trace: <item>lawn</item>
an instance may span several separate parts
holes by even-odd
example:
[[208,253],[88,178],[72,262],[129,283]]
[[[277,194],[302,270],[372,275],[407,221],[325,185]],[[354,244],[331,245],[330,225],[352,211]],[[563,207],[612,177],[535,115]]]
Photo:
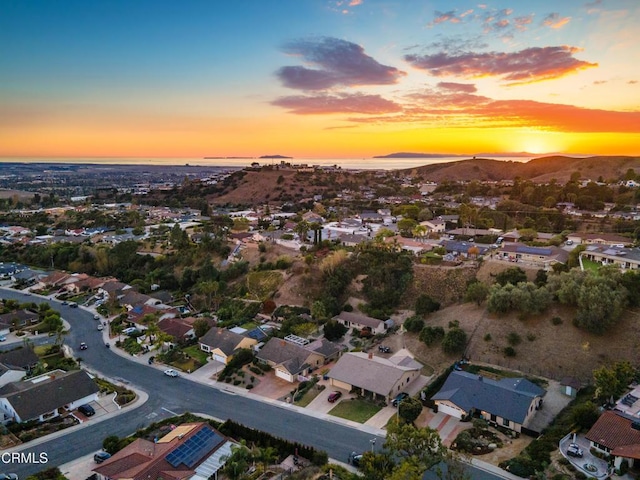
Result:
[[585,270],[592,270],[597,272],[602,265],[600,262],[597,262],[583,258],[582,261],[583,266]]
[[382,407],[363,399],[351,399],[349,400],[345,400],[341,402],[332,409],[329,414],[342,418],[360,423],[364,423],[377,413]]
[[311,401],[317,397],[322,390],[318,388],[317,389],[317,385],[308,390],[305,394],[300,400],[295,402],[295,405],[302,407],[304,407],[308,406]]
[[192,358],[198,361],[203,365],[207,363],[208,359],[208,354],[200,349],[198,345],[192,345],[192,346],[185,348],[184,351],[187,354]]

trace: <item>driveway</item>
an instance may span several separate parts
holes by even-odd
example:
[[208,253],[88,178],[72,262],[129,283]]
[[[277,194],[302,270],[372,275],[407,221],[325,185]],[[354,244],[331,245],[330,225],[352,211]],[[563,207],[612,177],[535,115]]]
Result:
[[543,404],[541,409],[537,411],[526,427],[537,432],[542,432],[546,427],[550,425],[553,420],[570,402],[572,398],[562,393],[562,388],[558,381],[550,380],[547,388],[547,392],[543,398]]
[[[560,441],[559,448],[562,455],[572,463],[577,469],[585,474],[589,478],[603,479],[608,477],[608,462],[595,456],[590,453],[590,442],[584,436],[569,434]],[[567,449],[571,443],[576,443],[583,452],[583,457],[579,458],[567,455]],[[596,470],[592,470],[594,467]]]

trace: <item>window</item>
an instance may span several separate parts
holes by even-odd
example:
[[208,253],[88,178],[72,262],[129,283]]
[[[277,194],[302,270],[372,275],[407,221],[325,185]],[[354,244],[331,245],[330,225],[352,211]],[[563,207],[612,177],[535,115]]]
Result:
[[510,423],[511,422],[507,419],[503,419],[503,426],[507,426],[508,427]]
[[490,420],[493,422],[496,422],[497,420],[497,418],[495,414],[491,414],[490,416]]

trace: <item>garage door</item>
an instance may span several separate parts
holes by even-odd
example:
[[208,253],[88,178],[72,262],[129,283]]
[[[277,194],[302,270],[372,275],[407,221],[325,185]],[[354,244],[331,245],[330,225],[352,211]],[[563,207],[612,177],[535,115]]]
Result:
[[216,354],[214,354],[213,357],[214,360],[221,363],[226,364],[226,358],[220,355]]
[[287,372],[283,370],[277,369],[275,369],[275,373],[276,377],[281,378],[289,382],[293,382],[293,377]]
[[438,404],[438,411],[456,418],[461,418],[463,414],[461,411],[450,406],[443,404]]

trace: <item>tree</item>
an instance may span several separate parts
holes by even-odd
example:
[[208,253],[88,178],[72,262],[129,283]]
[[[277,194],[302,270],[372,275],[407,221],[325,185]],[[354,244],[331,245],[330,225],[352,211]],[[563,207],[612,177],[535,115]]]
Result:
[[420,400],[416,398],[412,397],[407,397],[399,404],[398,409],[398,414],[405,422],[413,424],[413,423],[418,417],[422,411],[422,404]]
[[384,451],[382,452],[371,452],[367,451],[363,455],[359,465],[360,470],[366,479],[371,480],[386,480],[392,471],[395,465],[389,452]]
[[425,294],[421,294],[416,300],[415,305],[415,311],[416,315],[426,315],[430,313],[434,312],[440,309],[441,304]]
[[517,267],[511,267],[497,274],[495,278],[497,283],[503,286],[509,283],[516,285],[521,282],[526,282],[527,280],[526,273],[521,268]]
[[597,406],[593,403],[589,401],[577,405],[572,409],[571,417],[572,421],[582,429],[587,430],[591,428],[599,418],[600,413]]
[[325,338],[330,341],[334,341],[342,338],[348,329],[344,325],[337,321],[332,319],[326,322],[323,328]]
[[410,218],[403,218],[397,222],[397,226],[402,236],[407,237],[411,236],[414,229],[417,225],[417,223],[414,219]]
[[424,327],[424,320],[420,317],[416,315],[408,318],[404,321],[403,325],[405,330],[409,332],[416,333],[420,332]]
[[392,421],[388,426],[388,432],[384,446],[391,453],[392,457],[403,459],[399,468],[406,464],[417,467],[419,470],[420,475],[417,479],[422,478],[422,473],[437,464],[445,458],[446,448],[442,445],[440,436],[437,430],[428,427],[422,428],[418,428],[411,424],[398,424]]
[[601,401],[608,401],[612,398],[618,398],[625,390],[628,384],[633,380],[636,375],[636,371],[628,361],[621,361],[616,363],[611,367],[604,366],[593,371],[594,383],[596,388],[595,397]]
[[465,301],[471,302],[475,302],[479,306],[485,301],[488,295],[489,291],[489,287],[485,283],[478,281],[474,281],[468,285],[465,295]]
[[209,322],[204,318],[198,318],[194,323],[193,325],[194,331],[196,338],[200,338],[206,334],[209,330],[210,329]]
[[442,342],[442,347],[445,353],[451,354],[456,353],[462,353],[466,346],[467,340],[467,336],[465,332],[458,327],[454,327],[449,330],[445,335]]
[[328,316],[326,307],[323,301],[319,300],[315,300],[311,306],[311,315],[315,321],[320,322],[326,320]]

